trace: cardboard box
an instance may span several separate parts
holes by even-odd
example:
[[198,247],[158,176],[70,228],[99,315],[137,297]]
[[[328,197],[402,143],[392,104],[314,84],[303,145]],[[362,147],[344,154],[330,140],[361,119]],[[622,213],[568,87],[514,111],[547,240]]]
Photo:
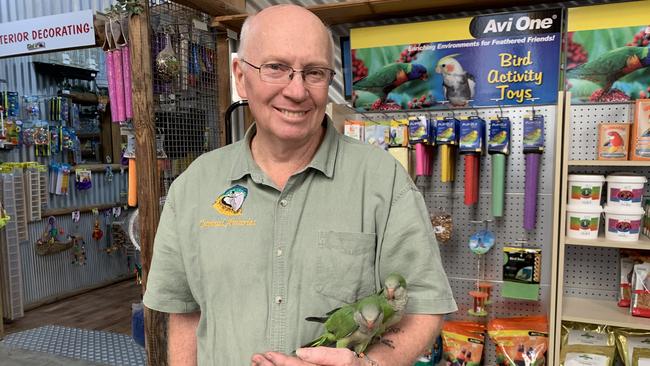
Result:
[[630,123],[601,123],[598,127],[599,134],[598,143],[598,160],[628,160],[629,140],[631,125]]
[[650,160],[650,99],[636,99],[635,112],[634,111],[635,119],[632,131],[631,139],[630,160]]

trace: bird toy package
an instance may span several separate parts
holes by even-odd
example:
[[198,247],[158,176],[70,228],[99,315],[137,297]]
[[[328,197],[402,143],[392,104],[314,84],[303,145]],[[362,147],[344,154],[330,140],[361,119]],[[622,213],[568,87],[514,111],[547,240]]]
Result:
[[532,230],[536,227],[537,200],[539,177],[539,173],[541,162],[541,156],[544,150],[544,118],[540,115],[533,115],[534,116],[524,118],[523,133],[523,150],[525,157],[525,187],[523,227],[527,230]]
[[586,324],[566,321],[562,323],[560,366],[612,366],[614,362],[616,353],[616,347],[614,334],[607,326],[591,324]]
[[599,128],[598,160],[628,160],[629,137],[630,129],[630,123],[600,123]]
[[539,298],[539,287],[541,276],[542,261],[541,263],[542,250],[538,248],[504,247],[503,283],[500,294],[504,297],[537,301]]
[[488,122],[490,127],[489,131],[488,152],[491,156],[492,174],[492,193],[491,212],[494,217],[502,217],[504,208],[505,188],[506,156],[510,154],[510,148],[511,126],[509,118],[505,117],[495,117]]
[[546,365],[546,358],[545,354],[548,347],[548,318],[545,316],[529,316],[525,317],[505,318],[496,318],[488,322],[488,334],[490,338],[496,345],[496,362],[498,366],[539,366]]
[[433,121],[422,115],[417,117],[410,117],[408,122],[409,138],[409,143],[415,147],[416,155],[416,175],[423,176],[431,176],[432,172],[432,167],[433,151],[432,146],[435,142],[435,135],[431,136]]
[[464,203],[469,206],[477,204],[479,199],[480,161],[483,150],[485,131],[485,121],[477,116],[472,116],[460,119],[459,136],[459,154],[464,155],[465,167],[465,187],[464,185],[465,194]]
[[485,340],[485,325],[473,322],[457,321],[448,321],[444,323],[441,334],[443,345],[443,359],[446,365],[453,365],[476,366],[481,365]]
[[458,127],[459,123],[457,119],[452,117],[448,117],[444,118],[440,117],[437,119],[436,130],[436,144],[440,145],[441,165],[441,182],[453,182],[455,179],[455,147],[458,143]]
[[650,160],[650,99],[642,99],[636,101],[635,118],[632,135],[631,160]]

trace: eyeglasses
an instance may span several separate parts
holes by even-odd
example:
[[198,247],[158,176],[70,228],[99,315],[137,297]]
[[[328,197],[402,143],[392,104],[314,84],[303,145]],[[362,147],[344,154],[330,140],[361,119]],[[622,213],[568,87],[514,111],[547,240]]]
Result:
[[273,63],[263,64],[259,66],[254,65],[243,59],[239,59],[248,65],[258,70],[261,80],[273,84],[282,84],[286,85],[290,83],[296,72],[300,73],[305,84],[314,87],[327,87],[332,83],[335,71],[325,67],[308,67],[301,70],[297,70],[287,65],[279,63]]

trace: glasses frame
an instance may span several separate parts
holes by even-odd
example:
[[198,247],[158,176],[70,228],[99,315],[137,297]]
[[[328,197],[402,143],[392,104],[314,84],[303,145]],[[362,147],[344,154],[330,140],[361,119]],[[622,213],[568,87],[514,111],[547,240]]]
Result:
[[[300,73],[303,81],[306,85],[314,87],[321,87],[320,85],[315,85],[306,81],[305,76],[305,70],[316,69],[324,69],[330,71],[329,81],[324,85],[322,87],[329,87],[332,83],[336,72],[332,69],[325,67],[317,66],[319,67],[310,67],[303,69],[295,69],[288,65],[276,62],[272,63],[268,63],[257,66],[249,62],[242,58],[238,59],[244,62],[244,63],[257,70],[259,76],[262,81],[272,84],[281,85],[287,85],[293,80],[295,73]],[[268,65],[280,65],[285,66],[291,70],[288,80],[281,82],[274,82],[262,79],[261,69]]]

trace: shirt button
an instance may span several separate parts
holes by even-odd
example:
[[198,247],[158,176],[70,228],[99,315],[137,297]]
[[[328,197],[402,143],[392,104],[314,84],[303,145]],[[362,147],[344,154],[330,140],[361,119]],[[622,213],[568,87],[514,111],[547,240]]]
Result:
[[286,207],[288,205],[288,201],[284,199],[280,201],[280,205],[283,207]]
[[275,303],[277,304],[281,304],[282,302],[282,298],[281,296],[277,296],[275,299]]
[[280,248],[278,249],[277,250],[277,256],[280,257],[283,253],[282,249]]

